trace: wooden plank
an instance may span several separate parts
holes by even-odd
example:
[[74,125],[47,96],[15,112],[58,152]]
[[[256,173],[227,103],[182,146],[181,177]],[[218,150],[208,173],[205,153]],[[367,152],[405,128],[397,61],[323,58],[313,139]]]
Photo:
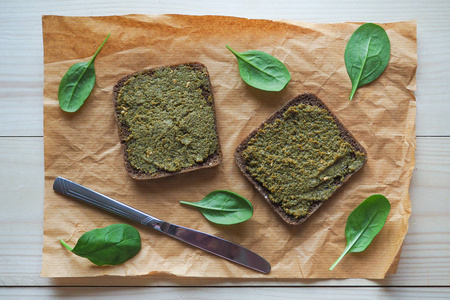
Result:
[[341,299],[345,300],[354,299],[446,299],[450,298],[450,289],[445,287],[437,288],[388,288],[376,287],[366,288],[362,287],[356,288],[332,287],[299,288],[279,287],[250,287],[234,289],[226,289],[220,287],[186,288],[176,288],[160,287],[146,288],[142,287],[124,288],[108,288],[94,287],[90,288],[82,287],[36,287],[32,288],[5,288],[0,291],[0,299],[10,299],[11,296],[15,299],[28,299],[33,298],[58,299],[62,298],[75,300],[89,298],[114,300],[115,299],[123,299],[128,296],[132,296],[136,299],[194,299],[198,300],[207,299],[227,300],[238,299],[257,299],[261,300],[270,299]]
[[113,277],[103,278],[51,279],[39,277],[41,263],[43,216],[43,180],[44,176],[43,165],[43,142],[41,137],[1,137],[0,142],[3,146],[0,150],[0,184],[2,209],[0,215],[0,284],[6,286],[54,285],[61,286],[76,286],[80,285],[97,286],[122,286],[131,285],[142,286],[165,285],[251,285],[324,286],[360,285],[369,286],[385,285],[389,286],[425,286],[448,285],[450,281],[450,212],[448,199],[450,194],[450,138],[418,138],[416,156],[416,168],[413,175],[411,193],[413,214],[410,219],[410,229],[405,241],[397,273],[381,281],[374,281],[358,279],[342,280],[293,280],[287,281],[277,280],[269,281],[265,280],[249,281],[242,280],[226,281],[211,279],[180,279],[163,276],[128,278]]
[[[43,82],[41,14],[77,15],[105,15],[135,13],[160,14],[165,13],[230,15],[253,18],[301,20],[308,22],[340,22],[344,21],[387,22],[418,19],[418,52],[419,62],[417,76],[417,135],[422,136],[450,136],[450,120],[447,116],[450,108],[450,104],[447,100],[450,88],[446,81],[450,76],[450,40],[447,33],[450,28],[450,7],[447,0],[420,1],[412,0],[394,2],[387,0],[355,2],[351,0],[315,2],[281,0],[277,2],[265,0],[257,2],[236,0],[201,2],[141,0],[130,3],[111,3],[103,0],[62,2],[25,0],[2,2],[0,44],[0,96],[3,105],[0,111],[0,174],[1,205],[0,220],[0,286],[43,286],[36,288],[0,288],[0,298],[61,298],[79,299],[88,297],[121,299],[129,295],[162,299],[182,298],[203,299],[217,298],[238,299],[245,297],[296,299],[300,298],[315,299],[331,298],[338,299],[377,299],[381,298],[408,299],[449,299],[449,288],[336,288],[331,286],[354,285],[376,286],[381,285],[419,286],[450,285],[449,224],[449,161],[450,140],[445,138],[418,138],[417,167],[413,175],[411,191],[413,211],[397,274],[380,281],[352,280],[253,281],[181,280],[165,277],[70,279],[52,280],[39,277],[42,243],[43,175],[42,118],[42,92]],[[110,285],[116,286],[129,285],[153,286],[160,285],[236,285],[253,287],[236,289],[208,288],[124,288],[49,287],[45,286]],[[301,288],[277,287],[277,285],[296,286]],[[254,285],[267,285],[273,287],[263,288]],[[26,136],[26,138],[6,138],[4,137]]]
[[267,0],[260,0],[256,7],[252,1],[212,1],[210,6],[199,0],[187,2],[181,1],[173,1],[165,3],[158,1],[139,1],[139,11],[132,6],[124,3],[111,4],[101,0],[70,2],[40,1],[25,0],[2,3],[0,14],[2,32],[0,36],[0,95],[2,106],[0,113],[0,136],[42,136],[42,118],[43,60],[41,14],[78,15],[108,15],[134,13],[151,14],[176,13],[187,14],[207,14],[232,15],[240,17],[299,20],[307,22],[341,22],[345,21],[388,22],[413,19],[418,21],[418,55],[419,59],[417,75],[418,88],[416,93],[417,101],[417,135],[422,136],[450,136],[450,119],[446,116],[450,108],[450,104],[447,100],[450,90],[447,80],[450,76],[450,39],[447,33],[450,29],[450,7],[447,1],[438,1],[428,2],[417,0],[410,0],[395,4],[388,0],[383,0],[371,2],[365,1],[355,6],[353,1],[348,0],[342,1],[314,2],[289,1],[275,2]]

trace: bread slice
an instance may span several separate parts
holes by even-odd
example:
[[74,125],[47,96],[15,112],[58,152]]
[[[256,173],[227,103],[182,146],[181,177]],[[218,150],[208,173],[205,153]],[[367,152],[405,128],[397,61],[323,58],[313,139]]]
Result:
[[[216,166],[221,162],[222,156],[217,131],[214,100],[208,71],[205,65],[197,62],[186,63],[143,70],[123,77],[116,83],[113,89],[113,99],[118,127],[118,131],[124,155],[125,167],[131,177],[139,180],[154,179]],[[187,73],[186,77],[173,77],[181,72],[193,72],[193,77]],[[170,146],[169,150],[157,145],[156,141]],[[136,134],[138,121],[142,132]],[[132,116],[129,120],[125,119],[124,114]],[[201,132],[192,130],[197,127],[201,128]],[[139,114],[135,112],[141,109],[145,109]],[[129,95],[136,98],[125,98]],[[178,151],[186,151],[178,155]],[[194,77],[193,82],[187,81]],[[165,129],[168,133],[164,137]],[[144,157],[145,162],[139,159]],[[130,101],[126,99],[135,99]]]
[[[311,204],[307,210],[306,214],[301,216],[295,216],[287,211],[280,202],[274,202],[269,199],[275,197],[269,190],[268,184],[265,185],[255,178],[260,174],[252,175],[249,171],[249,167],[252,162],[247,160],[244,156],[244,152],[249,146],[251,140],[253,145],[260,134],[266,134],[265,129],[268,124],[280,124],[279,121],[275,123],[276,120],[284,119],[283,115],[290,107],[296,107],[301,104],[317,107],[324,110],[332,119],[336,125],[339,132],[339,136],[350,145],[352,150],[358,154],[354,157],[359,157],[357,169],[353,170],[353,166],[348,168],[348,173],[336,178],[323,177],[332,188],[333,193],[347,181],[354,173],[360,169],[367,159],[367,154],[365,150],[361,145],[319,98],[312,94],[305,93],[296,97],[290,101],[273,114],[256,129],[249,134],[249,136],[242,141],[237,148],[235,154],[235,160],[239,168],[244,175],[260,193],[273,210],[287,223],[291,225],[296,225],[300,224],[309,218],[325,201],[315,201],[307,202]],[[256,148],[256,154],[252,154],[254,159],[253,164],[258,169],[261,165],[259,159],[255,155],[261,157],[267,153],[269,147]],[[290,143],[292,142],[284,141],[276,146],[279,141],[274,142],[270,149],[278,147],[284,147],[285,143]],[[270,177],[259,177],[262,178],[281,178],[275,171],[270,171]],[[273,160],[273,156],[270,152],[268,157]],[[258,152],[263,148],[265,152]],[[279,160],[274,164],[281,164]],[[271,128],[278,125],[270,125]],[[295,166],[292,168],[296,169],[299,167]],[[302,210],[302,214],[306,213]],[[275,138],[278,137],[274,134]]]

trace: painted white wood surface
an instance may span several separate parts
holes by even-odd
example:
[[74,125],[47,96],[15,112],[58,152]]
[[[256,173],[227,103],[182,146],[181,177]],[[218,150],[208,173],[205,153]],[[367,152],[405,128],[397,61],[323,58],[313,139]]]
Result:
[[[377,299],[381,298],[410,299],[450,298],[450,117],[450,0],[444,0],[366,0],[333,0],[321,1],[263,0],[159,1],[155,0],[125,1],[87,0],[73,1],[12,1],[0,0],[0,124],[0,287],[0,298],[77,298],[120,299],[130,295],[138,299],[151,297],[161,299],[185,298],[190,299],[210,299],[213,294],[216,299],[240,299],[247,297],[274,299],[322,299],[326,298],[345,299]],[[418,25],[417,114],[417,137],[416,166],[410,188],[413,208],[409,231],[405,241],[397,274],[380,281],[355,279],[341,280],[241,281],[204,280],[196,282],[189,279],[173,280],[169,278],[128,278],[66,279],[52,280],[39,277],[41,263],[44,183],[42,121],[43,58],[41,16],[45,14],[70,15],[112,15],[130,13],[155,14],[169,13],[226,15],[251,18],[286,19],[310,22],[341,22],[345,21],[382,22],[417,20]],[[203,286],[222,286],[219,288],[203,288],[157,287],[162,286],[194,285]],[[154,286],[151,288],[126,288],[130,286]],[[111,286],[107,288],[87,288],[82,286]]]
[[175,289],[174,288],[160,287],[156,288],[132,287],[120,288],[116,287],[108,288],[87,288],[59,287],[57,288],[29,288],[25,289],[9,288],[0,296],[0,299],[43,299],[51,298],[56,299],[65,298],[77,300],[78,299],[119,300],[130,298],[140,300],[156,299],[167,300],[179,299],[190,300],[208,300],[212,299],[219,300],[231,300],[252,299],[256,298],[260,300],[271,299],[281,299],[285,300],[302,299],[320,300],[327,299],[347,300],[376,299],[403,299],[407,300],[412,299],[448,299],[448,291],[444,288],[423,288],[419,289],[415,288],[362,288],[358,287],[352,288],[325,288],[321,287],[309,288],[295,288],[297,289],[282,287],[273,288],[261,287],[247,287],[237,289],[235,293],[229,293],[230,289],[218,287],[198,288],[188,288],[184,287]]
[[446,0],[328,0],[322,1],[294,0],[165,0],[112,1],[102,0],[59,1],[37,0],[0,0],[0,97],[3,107],[0,113],[0,136],[30,136],[43,135],[41,98],[43,85],[43,54],[41,16],[45,14],[70,15],[78,16],[87,15],[108,15],[133,13],[152,14],[172,13],[197,15],[201,14],[224,15],[252,18],[281,19],[298,20],[308,22],[341,22],[348,21],[371,22],[388,22],[408,20],[418,20],[418,59],[417,80],[419,87],[415,94],[418,100],[417,108],[417,136],[450,136],[450,119],[446,116],[450,109],[450,86],[448,82],[450,75],[449,63],[450,59],[450,2]]
[[310,280],[268,281],[264,280],[250,281],[235,280],[231,281],[211,280],[174,279],[169,277],[135,278],[122,278],[118,277],[78,279],[62,279],[52,280],[39,277],[41,262],[43,215],[43,142],[41,137],[1,137],[0,141],[3,146],[0,150],[0,185],[2,204],[0,214],[0,284],[7,286],[45,286],[49,285],[64,286],[69,285],[120,286],[133,285],[137,286],[176,285],[244,285],[334,286],[448,286],[450,282],[450,205],[448,201],[450,193],[450,138],[434,137],[425,137],[417,139],[416,166],[412,179],[411,194],[413,211],[410,221],[409,231],[406,237],[397,273],[379,281],[357,279],[343,280]]

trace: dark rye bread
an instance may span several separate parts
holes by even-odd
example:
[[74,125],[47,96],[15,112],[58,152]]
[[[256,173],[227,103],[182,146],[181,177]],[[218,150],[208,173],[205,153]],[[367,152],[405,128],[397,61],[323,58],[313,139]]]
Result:
[[[222,154],[217,132],[215,106],[215,104],[210,79],[208,70],[204,64],[197,62],[188,62],[190,63],[185,63],[148,69],[140,71],[124,76],[117,82],[113,88],[113,99],[115,110],[116,119],[118,126],[118,131],[125,163],[125,168],[131,177],[138,180],[143,180],[160,178],[193,171],[200,169],[213,167],[219,164],[222,160]],[[128,159],[126,138],[129,134],[129,128],[120,123],[117,108],[117,101],[120,91],[126,82],[132,77],[141,74],[146,74],[150,75],[154,74],[155,70],[161,68],[170,68],[174,69],[179,66],[188,66],[196,70],[204,71],[207,75],[207,79],[209,86],[209,90],[202,87],[202,95],[206,103],[212,107],[213,111],[215,128],[214,128],[217,138],[218,145],[217,146],[217,151],[206,158],[203,162],[187,167],[175,172],[170,172],[162,169],[154,173],[147,173],[133,167]],[[209,102],[205,100],[209,98]]]
[[[296,97],[287,103],[262,123],[243,140],[236,149],[235,156],[235,160],[239,168],[244,175],[260,193],[273,210],[287,223],[291,225],[297,225],[302,223],[308,219],[323,203],[325,201],[318,201],[309,208],[307,215],[297,218],[288,214],[282,209],[281,205],[271,202],[268,196],[269,195],[269,191],[251,176],[247,170],[245,161],[242,154],[248,145],[249,140],[253,138],[264,125],[273,123],[276,119],[280,118],[289,107],[301,104],[317,106],[327,111],[329,115],[333,118],[340,132],[341,138],[352,146],[354,150],[363,153],[367,156],[366,152],[362,145],[358,143],[354,137],[320,99],[313,94],[305,93]],[[342,181],[336,182],[338,181],[333,182],[338,188],[344,184],[357,170],[355,172],[347,174]]]

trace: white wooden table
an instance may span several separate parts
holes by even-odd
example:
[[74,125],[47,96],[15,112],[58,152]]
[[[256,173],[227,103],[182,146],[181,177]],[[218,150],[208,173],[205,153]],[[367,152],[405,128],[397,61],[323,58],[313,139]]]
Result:
[[[75,1],[21,0],[0,0],[0,206],[0,298],[71,298],[122,299],[126,296],[166,299],[180,298],[199,299],[241,299],[245,297],[264,299],[313,299],[336,298],[351,299],[406,298],[411,299],[450,298],[450,40],[450,0],[333,0],[319,1],[289,0],[216,0],[204,1],[172,0],[168,1],[146,0],[130,1],[82,0]],[[298,20],[308,22],[341,22],[346,21],[383,22],[418,20],[417,112],[417,140],[416,163],[411,186],[412,214],[397,273],[379,281],[358,279],[344,280],[239,281],[208,280],[197,283],[195,287],[183,287],[183,279],[175,283],[168,278],[149,279],[143,278],[86,278],[53,280],[39,277],[41,265],[44,189],[43,118],[43,54],[41,16],[45,14],[68,15],[109,15],[130,13],[153,14],[173,13],[201,15],[210,14],[254,18]]]

